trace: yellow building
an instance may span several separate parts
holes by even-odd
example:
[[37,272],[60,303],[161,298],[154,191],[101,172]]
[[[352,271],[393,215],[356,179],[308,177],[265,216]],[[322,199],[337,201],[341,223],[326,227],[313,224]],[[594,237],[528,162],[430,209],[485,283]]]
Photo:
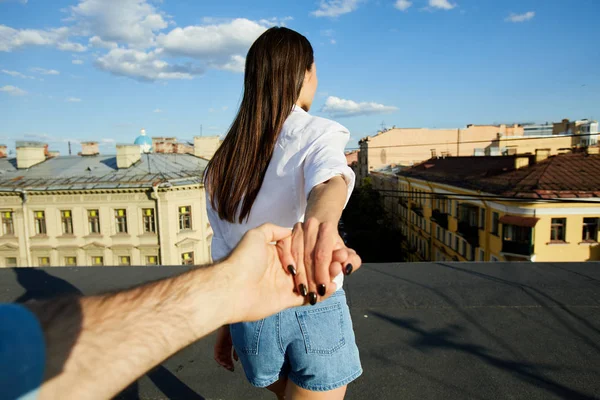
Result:
[[600,247],[598,243],[600,214],[600,156],[595,148],[590,151],[558,155],[545,158],[541,156],[455,157],[432,159],[394,174],[376,172],[371,174],[374,187],[382,193],[386,209],[397,218],[406,241],[405,249],[409,261],[526,261],[548,262],[600,260]]
[[19,142],[15,159],[0,158],[0,267],[55,266],[146,265],[202,264],[210,261],[210,246],[212,233],[206,214],[205,193],[201,177],[208,160],[189,154],[170,154],[140,153],[140,145],[117,145],[117,155],[100,155],[97,142],[85,142],[79,156],[51,157],[44,144],[35,142]]

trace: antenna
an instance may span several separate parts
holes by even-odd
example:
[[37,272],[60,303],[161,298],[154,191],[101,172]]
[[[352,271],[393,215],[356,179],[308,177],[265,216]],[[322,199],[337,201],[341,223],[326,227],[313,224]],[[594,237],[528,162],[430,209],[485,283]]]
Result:
[[382,121],[381,125],[381,129],[383,133],[386,129],[385,121]]
[[68,151],[69,155],[72,155],[71,144],[70,140],[68,143]]
[[200,128],[200,136],[203,136],[203,126],[201,123]]

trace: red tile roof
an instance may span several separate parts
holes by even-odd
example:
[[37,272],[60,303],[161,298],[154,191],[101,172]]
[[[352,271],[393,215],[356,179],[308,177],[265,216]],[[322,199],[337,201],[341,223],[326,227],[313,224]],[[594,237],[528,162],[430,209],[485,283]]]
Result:
[[503,196],[522,198],[540,199],[567,198],[581,198],[600,197],[600,155],[578,152],[554,156],[535,164],[535,156],[529,156],[529,166],[515,169],[515,159],[519,156],[452,157],[431,159],[407,169],[400,171],[398,175],[427,180]]

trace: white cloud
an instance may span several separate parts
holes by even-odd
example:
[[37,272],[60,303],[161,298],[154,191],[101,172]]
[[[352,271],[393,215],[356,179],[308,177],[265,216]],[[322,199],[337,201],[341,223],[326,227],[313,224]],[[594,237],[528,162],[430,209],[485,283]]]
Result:
[[79,65],[85,64],[84,63],[84,61],[79,59],[74,59],[73,61],[72,59],[72,64]]
[[168,54],[176,56],[184,56],[202,60],[208,67],[226,70],[234,72],[244,72],[245,55],[252,44],[264,31],[278,21],[272,20],[266,20],[254,21],[243,18],[239,18],[229,21],[214,23],[209,25],[191,26],[183,28],[176,28],[166,34],[162,34],[157,37],[157,43]]
[[10,75],[10,76],[17,77],[25,79],[35,79],[35,77],[31,76],[25,75],[17,71],[14,71],[2,69],[0,72]]
[[86,50],[85,46],[77,43],[71,42],[68,39],[70,32],[68,27],[55,28],[47,30],[29,29],[14,29],[5,25],[0,25],[0,51],[9,52],[15,49],[30,46],[51,46],[63,51],[68,51],[81,52]]
[[34,68],[29,69],[33,72],[35,72],[44,75],[58,75],[61,73],[58,71],[53,69],[35,68]]
[[412,2],[408,0],[397,0],[394,5],[395,8],[401,11],[405,11],[412,6]]
[[333,18],[345,14],[349,13],[356,10],[361,0],[321,0],[319,8],[310,14],[316,17],[329,17]]
[[146,48],[153,45],[155,34],[161,30],[168,27],[167,17],[146,0],[81,0],[77,5],[70,8],[71,20],[75,21],[78,29],[83,35],[89,36],[93,35],[106,42],[121,42],[136,48]]
[[198,75],[204,72],[202,68],[189,64],[172,65],[159,58],[163,51],[158,50],[149,52],[145,52],[133,49],[128,49],[116,48],[96,60],[97,67],[116,75],[128,77],[143,81],[150,81],[174,79],[191,79],[194,75]]
[[118,46],[119,45],[115,42],[106,41],[102,40],[99,36],[94,36],[90,38],[88,42],[90,46],[94,47],[110,49],[117,48]]
[[529,21],[535,17],[535,12],[531,11],[521,14],[517,14],[511,13],[511,15],[504,20],[508,22],[519,23]]
[[338,42],[334,39],[331,39],[330,42],[330,44],[334,45]]
[[8,85],[6,86],[0,87],[0,92],[4,92],[10,95],[17,96],[23,96],[27,94],[27,92],[26,91],[14,86]]
[[80,102],[83,101],[79,98],[73,97],[69,97],[64,101],[68,102],[77,103],[75,102]]
[[391,106],[385,106],[385,105],[372,102],[357,102],[350,100],[343,99],[333,96],[329,96],[321,110],[321,112],[327,113],[333,117],[345,117],[376,114],[396,111],[398,108]]
[[430,7],[439,9],[450,10],[456,7],[456,4],[452,4],[449,0],[429,0],[429,5]]
[[163,113],[163,110],[158,108],[154,110],[153,113]]

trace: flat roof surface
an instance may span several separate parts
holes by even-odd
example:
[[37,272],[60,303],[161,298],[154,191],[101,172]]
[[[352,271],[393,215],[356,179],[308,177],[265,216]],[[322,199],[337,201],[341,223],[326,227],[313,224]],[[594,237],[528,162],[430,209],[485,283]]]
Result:
[[[347,279],[344,285],[350,307],[364,370],[363,376],[349,386],[346,399],[600,399],[600,263],[549,264],[544,263],[408,263],[404,264],[369,264]],[[273,399],[272,395],[247,383],[239,364],[233,374],[217,366],[212,357],[214,337],[208,337],[177,354],[143,377],[120,398],[129,399]],[[186,267],[79,267],[81,268],[0,269],[0,301],[43,297],[60,292],[79,290],[87,294],[122,288],[183,272]]]

